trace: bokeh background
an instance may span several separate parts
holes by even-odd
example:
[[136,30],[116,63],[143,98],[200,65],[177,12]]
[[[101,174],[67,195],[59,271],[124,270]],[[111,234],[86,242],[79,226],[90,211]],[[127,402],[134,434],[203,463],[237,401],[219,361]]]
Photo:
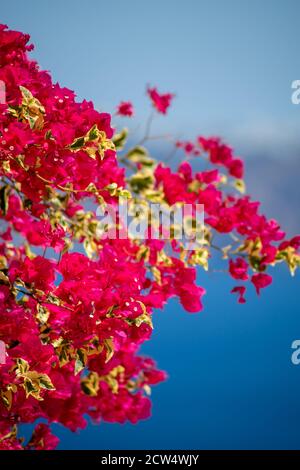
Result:
[[[150,110],[145,93],[146,84],[157,85],[161,91],[176,92],[176,98],[167,118],[158,116],[153,125],[153,133],[171,133],[180,138],[192,138],[196,135],[220,135],[236,149],[237,154],[245,157],[247,172],[246,182],[249,193],[262,201],[262,209],[271,217],[277,218],[289,234],[300,233],[299,201],[300,197],[300,107],[291,103],[291,82],[300,78],[299,32],[300,22],[300,2],[296,0],[198,0],[133,0],[108,2],[100,0],[25,0],[1,3],[1,22],[30,34],[36,47],[32,55],[44,69],[51,71],[54,80],[76,91],[79,98],[93,100],[98,109],[113,112],[119,100],[132,100],[136,109],[136,118],[129,123],[137,135],[142,132],[141,122],[145,122]],[[169,380],[153,390],[153,417],[134,426],[103,423],[97,427],[91,424],[79,434],[73,434],[59,426],[54,427],[61,440],[59,449],[161,449],[300,448],[300,367],[291,363],[291,343],[300,337],[299,274],[292,279],[284,266],[277,269],[272,286],[264,291],[259,299],[250,288],[247,303],[240,306],[229,292],[234,283],[213,265],[208,274],[199,271],[199,281],[207,290],[204,313],[193,315],[185,313],[174,299],[163,312],[155,312],[153,337],[142,350],[156,359],[160,367],[168,371]],[[152,150],[156,157],[164,159],[167,150],[165,145],[155,144]]]

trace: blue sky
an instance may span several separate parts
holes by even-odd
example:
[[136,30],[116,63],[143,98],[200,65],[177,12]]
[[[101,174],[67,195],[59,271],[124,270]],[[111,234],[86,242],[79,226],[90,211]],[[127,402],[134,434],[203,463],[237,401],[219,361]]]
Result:
[[[262,200],[263,208],[272,216],[276,216],[291,233],[300,232],[299,198],[300,156],[299,132],[300,106],[291,104],[291,82],[300,78],[299,32],[300,4],[297,0],[222,0],[150,1],[136,0],[105,2],[101,0],[13,1],[1,5],[1,22],[30,34],[36,46],[33,55],[45,69],[50,70],[54,79],[76,91],[78,97],[93,100],[99,110],[112,111],[121,99],[133,100],[137,113],[133,128],[148,116],[149,109],[145,93],[146,83],[157,85],[163,91],[176,92],[176,99],[168,117],[156,119],[153,132],[171,132],[179,136],[192,137],[200,133],[221,135],[246,157],[248,175],[246,179],[249,191]],[[293,366],[290,361],[292,340],[300,338],[298,276],[292,280],[283,267],[276,272],[273,285],[258,298],[250,292],[246,306],[239,306],[229,292],[233,284],[220,273],[199,274],[199,281],[208,289],[204,314],[187,315],[174,300],[165,311],[156,313],[154,336],[143,350],[154,357],[170,376],[169,381],[153,390],[153,418],[134,427],[103,424],[99,427],[90,426],[77,437],[60,428],[61,448],[300,448],[299,422],[300,416],[299,392],[300,382],[300,366]]]
[[51,70],[53,77],[76,91],[81,98],[92,99],[98,107],[107,110],[112,109],[119,100],[129,98],[136,104],[140,113],[144,113],[144,88],[146,83],[156,84],[162,89],[176,92],[178,98],[167,125],[181,132],[196,133],[203,128],[216,132],[216,127],[234,126],[262,121],[298,121],[300,110],[290,104],[291,82],[299,77],[300,56],[298,48],[300,3],[296,0],[254,0],[250,2],[246,0],[210,0],[188,0],[183,3],[168,0],[147,2],[140,0],[105,2],[101,0],[88,0],[84,3],[78,0],[50,1],[28,0],[24,2],[19,0],[1,6],[1,19],[12,27],[21,29],[29,32],[36,47],[34,54],[44,68]]

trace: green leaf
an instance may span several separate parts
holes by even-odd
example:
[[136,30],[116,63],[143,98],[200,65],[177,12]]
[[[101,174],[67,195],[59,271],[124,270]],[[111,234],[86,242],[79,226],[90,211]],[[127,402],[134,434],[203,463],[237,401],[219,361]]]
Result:
[[105,189],[109,192],[111,196],[115,196],[117,191],[118,187],[117,183],[113,182],[106,186],[105,186],[104,190]]
[[86,139],[88,142],[93,141],[98,139],[99,135],[99,131],[96,123],[88,132],[86,136]]
[[24,87],[20,86],[20,90],[22,94],[22,103],[20,111],[20,118],[28,121],[31,129],[35,129],[42,130],[44,123],[44,119],[45,109],[38,99],[34,97],[30,91]]
[[131,193],[129,192],[131,191],[121,189],[119,192],[119,196],[120,196],[127,199],[131,199],[132,197]]
[[4,406],[9,410],[11,409],[13,397],[12,392],[12,390],[8,385],[6,390],[1,390],[0,393]]
[[20,106],[9,106],[9,110],[10,114],[18,119],[20,118],[21,108]]
[[128,130],[127,128],[123,128],[119,133],[115,134],[112,140],[117,150],[121,150],[124,148],[128,134]]
[[25,374],[29,371],[29,365],[27,361],[21,358],[17,358],[16,361],[16,368],[15,366],[16,373],[17,375],[21,375],[21,376]]
[[23,379],[23,383],[20,385],[25,389],[26,397],[31,396],[40,401],[44,399],[40,395],[41,389],[56,390],[52,383],[48,375],[33,370],[29,370],[29,363],[21,358],[17,358],[16,361],[16,365],[14,369],[16,373],[16,377],[19,379]]
[[22,94],[23,99],[27,100],[28,101],[34,100],[34,98],[31,92],[26,88],[22,86],[19,87]]
[[53,139],[53,135],[51,130],[48,130],[45,134],[45,139]]
[[5,215],[6,215],[8,208],[8,200],[9,186],[3,186],[0,190],[0,208],[2,211],[4,216]]
[[95,256],[95,254],[97,251],[97,245],[93,239],[91,238],[85,238],[83,244],[84,249],[88,257],[91,259]]
[[97,373],[95,372],[90,372],[87,377],[84,377],[81,381],[81,387],[84,393],[89,396],[97,396],[99,389],[99,377]]
[[245,194],[246,190],[246,186],[244,181],[241,179],[236,179],[233,183],[233,185],[241,194]]
[[136,146],[127,153],[126,158],[129,160],[134,163],[138,163],[144,166],[151,166],[154,164],[154,160],[149,156],[148,152],[144,147],[140,146]]
[[44,324],[47,323],[50,313],[48,309],[40,304],[37,304],[37,314],[36,316],[40,323]]
[[45,374],[41,374],[39,378],[38,377],[40,387],[49,390],[55,390],[55,388],[52,383],[49,377]]
[[17,427],[18,426],[14,425],[11,432],[8,433],[0,438],[0,442],[1,442],[7,439],[15,439],[17,435]]
[[142,312],[144,312],[138,317],[134,319],[134,321],[135,325],[139,327],[142,323],[146,323],[147,324],[153,329],[153,325],[151,317],[147,310],[145,305],[143,302],[139,301],[138,302],[142,308]]
[[146,174],[142,172],[141,172],[134,174],[130,179],[130,185],[134,192],[138,193],[141,191],[151,187],[153,183],[153,175],[151,174]]
[[141,324],[145,323],[148,324],[151,328],[152,330],[153,328],[153,324],[150,316],[147,312],[146,314],[143,314],[138,317],[134,319],[134,323],[138,328]]
[[127,153],[127,158],[131,159],[133,162],[135,158],[136,158],[144,156],[148,156],[148,152],[146,148],[141,146],[137,146],[133,148]]
[[113,357],[114,351],[114,346],[112,338],[109,338],[104,340],[104,345],[106,349],[106,358],[105,363],[109,362],[109,360]]
[[80,149],[84,146],[85,142],[85,141],[84,137],[79,137],[75,139],[70,146],[70,149],[75,151]]
[[78,349],[76,353],[75,368],[75,375],[76,375],[84,369],[86,364],[87,359],[87,355],[85,350],[81,349]]
[[27,398],[31,395],[38,400],[42,401],[41,400],[43,399],[39,396],[39,392],[38,388],[36,388],[31,380],[25,377],[23,387],[24,387],[26,394],[26,398]]

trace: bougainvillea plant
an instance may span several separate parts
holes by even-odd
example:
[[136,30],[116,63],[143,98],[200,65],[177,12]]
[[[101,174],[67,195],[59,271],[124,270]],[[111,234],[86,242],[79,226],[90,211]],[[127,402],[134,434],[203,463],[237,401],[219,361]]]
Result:
[[[183,161],[177,170],[157,162],[145,147],[149,134],[136,146],[128,145],[126,129],[114,131],[109,114],[96,111],[90,101],[77,102],[73,91],[52,83],[50,75],[28,58],[30,36],[7,29],[3,24],[0,28],[0,81],[5,84],[5,101],[0,106],[0,241],[0,341],[5,347],[5,359],[0,366],[0,449],[54,449],[59,442],[50,429],[51,423],[60,423],[73,431],[86,427],[86,416],[97,422],[136,422],[149,416],[151,386],[165,380],[165,373],[157,369],[153,360],[139,355],[140,345],[152,335],[152,310],[163,308],[170,297],[177,296],[184,309],[191,313],[201,311],[204,288],[196,285],[197,268],[207,270],[213,251],[220,254],[233,281],[233,291],[240,303],[246,302],[246,288],[255,288],[258,293],[271,283],[270,267],[285,261],[293,274],[299,263],[300,236],[287,240],[277,222],[259,214],[259,204],[244,194],[243,163],[221,139],[200,137],[193,141],[174,141],[174,150],[182,153]],[[205,226],[201,245],[191,250],[174,237],[136,239],[130,236],[113,238],[107,236],[108,227],[102,226],[97,215],[97,208],[117,205],[120,196],[130,201],[138,200],[144,204],[156,202],[169,206],[176,204],[204,204]],[[167,114],[174,96],[149,87],[147,91],[153,113]],[[18,433],[18,424],[37,422],[31,438],[26,444]],[[117,106],[115,115],[129,117],[134,113],[132,103],[123,101]],[[195,160],[203,164],[201,172],[192,171],[192,165]]]

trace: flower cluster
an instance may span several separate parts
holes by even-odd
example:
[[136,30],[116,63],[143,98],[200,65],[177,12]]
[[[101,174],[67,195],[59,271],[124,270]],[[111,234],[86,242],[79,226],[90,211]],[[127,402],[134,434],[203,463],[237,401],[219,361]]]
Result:
[[[220,253],[228,265],[229,274],[237,283],[231,291],[239,295],[239,302],[245,302],[246,286],[249,280],[258,293],[272,282],[268,268],[285,260],[293,273],[299,264],[300,236],[285,241],[285,235],[277,223],[260,214],[259,204],[244,195],[243,162],[233,154],[233,150],[218,139],[200,137],[194,142],[174,142],[174,149],[183,150],[185,156],[202,159],[206,168],[196,173],[187,158],[176,171],[154,160],[144,146],[126,148],[127,130],[113,131],[110,114],[97,112],[90,101],[77,102],[73,91],[52,83],[50,75],[27,57],[31,48],[28,36],[1,25],[0,30],[0,79],[6,84],[6,103],[0,105],[0,337],[6,348],[6,362],[0,365],[0,449],[53,449],[59,442],[48,427],[53,423],[60,423],[73,431],[85,427],[87,415],[97,422],[103,420],[122,423],[128,420],[134,423],[149,416],[151,403],[148,396],[152,386],[164,380],[167,374],[157,369],[153,360],[139,355],[140,345],[152,336],[152,310],[163,307],[170,297],[176,296],[188,312],[200,312],[205,289],[195,283],[197,266],[207,270],[214,248]],[[97,206],[117,205],[119,196],[148,203],[153,201],[165,204],[203,204],[205,208],[205,229],[201,246],[189,250],[175,238],[138,240],[129,236],[112,240],[98,223]],[[173,94],[160,94],[155,87],[147,91],[157,113],[167,114]],[[18,434],[18,423],[36,423],[39,419],[29,443],[24,443]],[[130,102],[122,102],[117,108],[117,115],[132,117],[134,108]]]

